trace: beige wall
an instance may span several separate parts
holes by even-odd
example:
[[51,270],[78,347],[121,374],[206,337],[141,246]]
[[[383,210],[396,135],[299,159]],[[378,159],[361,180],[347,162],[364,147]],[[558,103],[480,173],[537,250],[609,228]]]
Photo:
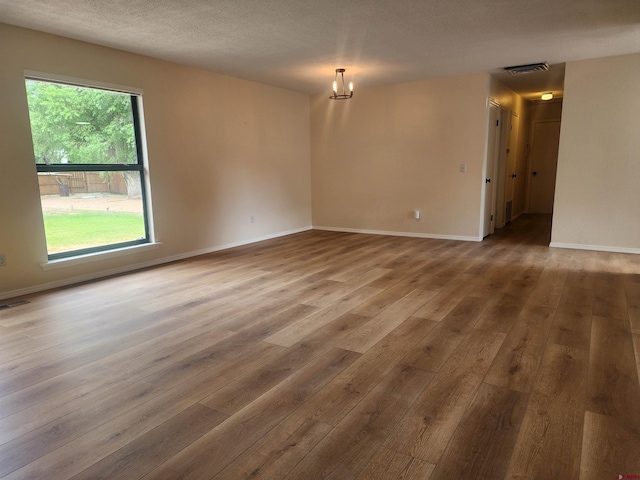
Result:
[[515,112],[519,115],[523,114],[527,106],[527,101],[525,100],[519,95],[494,77],[491,77],[490,84],[490,97],[503,108],[509,111]]
[[[0,252],[6,255],[7,265],[0,268],[0,296],[44,285],[53,285],[133,266],[156,262],[310,227],[311,223],[309,97],[305,95],[46,34],[0,24]],[[24,78],[24,69],[134,87],[143,90],[143,95],[156,237],[162,244],[158,249],[44,272],[40,264],[46,261],[46,250],[30,133]],[[250,215],[255,215],[255,223],[250,224]]]
[[[443,236],[476,239],[480,236],[480,219],[488,108],[489,78],[488,73],[468,76],[433,80],[356,90],[353,99],[346,101],[330,101],[327,94],[311,97],[311,112],[312,203],[314,226],[347,229],[399,232],[429,236]],[[414,209],[422,210],[422,219],[415,220],[412,213]],[[467,163],[467,173],[460,173],[460,163]]]
[[552,245],[640,252],[640,80],[640,54],[566,63],[566,71],[552,236]]

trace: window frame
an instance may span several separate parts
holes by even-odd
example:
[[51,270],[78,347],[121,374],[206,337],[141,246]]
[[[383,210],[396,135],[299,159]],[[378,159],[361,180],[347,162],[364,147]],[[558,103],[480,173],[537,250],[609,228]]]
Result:
[[[144,238],[123,242],[106,244],[50,254],[47,246],[47,256],[49,261],[69,259],[86,255],[153,243],[150,228],[148,193],[147,184],[145,150],[143,143],[141,111],[142,92],[135,92],[131,89],[109,86],[105,84],[86,82],[63,78],[57,79],[25,72],[25,86],[27,81],[34,81],[58,84],[63,86],[87,88],[128,95],[130,99],[131,109],[136,147],[136,163],[130,164],[49,164],[35,163],[37,173],[99,172],[121,172],[134,171],[139,173],[141,188],[141,196],[143,211],[143,221],[145,233]],[[44,221],[44,212],[42,216]]]

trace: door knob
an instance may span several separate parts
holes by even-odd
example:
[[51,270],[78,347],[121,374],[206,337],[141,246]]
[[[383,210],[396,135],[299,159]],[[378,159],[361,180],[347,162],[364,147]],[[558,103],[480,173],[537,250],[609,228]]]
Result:
[[516,175],[515,173],[511,175],[511,178],[516,178],[517,177],[517,173]]
[[490,178],[486,178],[485,181],[485,183],[491,183],[491,179]]
[[538,175],[537,174],[537,171],[533,171],[532,174],[534,176]]

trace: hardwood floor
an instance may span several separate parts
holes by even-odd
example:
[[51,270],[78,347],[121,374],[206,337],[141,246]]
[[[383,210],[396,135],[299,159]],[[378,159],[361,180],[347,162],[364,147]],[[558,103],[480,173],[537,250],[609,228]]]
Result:
[[640,256],[548,248],[550,225],[548,216],[524,216],[481,243],[310,231],[134,273],[30,296],[27,304],[0,311],[0,477],[8,479],[385,479],[507,479],[592,480],[640,477]]

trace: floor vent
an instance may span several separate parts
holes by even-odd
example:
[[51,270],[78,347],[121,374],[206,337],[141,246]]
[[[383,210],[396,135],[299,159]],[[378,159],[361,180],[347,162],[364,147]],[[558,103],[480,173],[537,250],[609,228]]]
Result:
[[16,307],[30,303],[30,302],[23,300],[21,301],[19,301],[11,303],[0,305],[0,310],[3,310],[11,308]]

